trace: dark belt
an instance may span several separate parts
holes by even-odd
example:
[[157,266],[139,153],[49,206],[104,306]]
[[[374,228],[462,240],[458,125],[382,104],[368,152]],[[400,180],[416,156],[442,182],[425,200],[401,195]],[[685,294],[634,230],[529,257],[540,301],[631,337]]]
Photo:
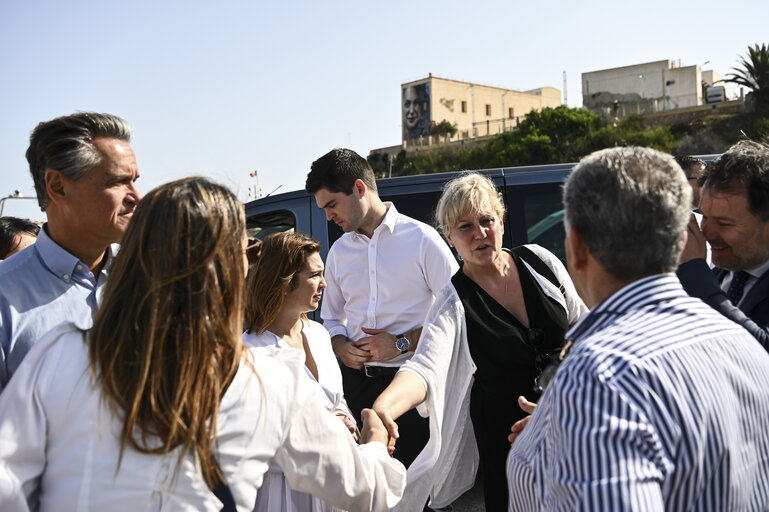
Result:
[[400,367],[371,366],[369,365],[363,365],[363,367],[360,371],[364,373],[367,377],[371,378],[382,377],[394,377]]

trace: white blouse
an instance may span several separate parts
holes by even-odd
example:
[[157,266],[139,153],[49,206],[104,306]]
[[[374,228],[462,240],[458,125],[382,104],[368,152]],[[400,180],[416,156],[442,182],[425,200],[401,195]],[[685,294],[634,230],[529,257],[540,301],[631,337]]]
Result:
[[[307,340],[309,348],[317,366],[318,376],[317,380],[306,366],[304,367],[306,375],[324,391],[323,402],[332,411],[338,409],[350,413],[344,397],[342,378],[338,362],[332,348],[330,336],[328,332],[322,324],[308,319],[303,324],[302,331]],[[263,354],[268,355],[283,349],[294,349],[281,338],[269,331],[259,334],[244,332],[243,337],[243,342],[250,347]]]
[[[70,324],[61,324],[34,346],[0,397],[0,504],[7,510],[105,510],[116,511],[157,510],[192,510],[219,511],[222,505],[206,485],[194,456],[187,455],[176,474],[177,450],[165,455],[148,455],[126,447],[118,467],[120,448],[119,436],[122,423],[111,412],[89,374],[89,356],[84,334]],[[263,476],[273,461],[281,466],[291,486],[348,510],[386,510],[397,503],[405,487],[405,470],[401,463],[389,457],[383,444],[374,442],[358,447],[341,421],[319,404],[314,386],[304,376],[302,357],[294,351],[280,351],[269,356],[250,351],[246,354],[254,368],[244,362],[221,401],[218,437],[219,463],[240,511],[252,511]]]
[[[302,330],[316,364],[318,372],[318,381],[305,365],[305,374],[317,390],[319,402],[330,411],[341,411],[355,422],[343,397],[342,377],[337,360],[332,348],[329,333],[320,323],[310,320],[303,322]],[[291,488],[286,480],[281,467],[274,463],[265,475],[263,482],[258,494],[255,512],[339,512],[339,509],[309,494],[299,492]],[[265,331],[260,334],[245,332],[243,336],[243,342],[257,352],[267,355],[280,351],[290,350],[302,353],[297,349],[290,346],[280,337],[269,331]]]

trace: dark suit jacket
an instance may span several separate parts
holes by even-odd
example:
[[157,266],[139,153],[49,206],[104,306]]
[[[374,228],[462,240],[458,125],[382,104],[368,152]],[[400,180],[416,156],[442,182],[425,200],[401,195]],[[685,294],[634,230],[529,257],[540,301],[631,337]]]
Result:
[[720,284],[729,271],[721,269],[710,269],[704,259],[695,259],[683,263],[678,267],[677,274],[684,288],[689,295],[699,298],[728,318],[743,326],[747,330],[763,345],[765,349],[769,350],[769,272],[764,273],[752,287],[744,298],[739,308],[735,307],[727,298],[725,292],[721,289]]

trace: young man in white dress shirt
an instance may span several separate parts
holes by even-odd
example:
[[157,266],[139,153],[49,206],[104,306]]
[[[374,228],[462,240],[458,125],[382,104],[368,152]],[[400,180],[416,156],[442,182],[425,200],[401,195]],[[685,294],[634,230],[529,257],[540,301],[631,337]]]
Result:
[[[335,149],[313,162],[304,189],[315,197],[318,207],[324,209],[328,220],[340,226],[345,234],[334,243],[327,256],[325,277],[327,286],[321,310],[324,325],[331,335],[334,352],[341,361],[345,398],[358,420],[362,408],[370,407],[379,394],[388,386],[401,364],[411,357],[419,341],[422,323],[438,291],[448,283],[458,266],[447,245],[433,227],[398,213],[393,203],[385,203],[379,198],[374,174],[367,161],[350,149]],[[398,419],[401,434],[394,456],[408,466],[420,452],[429,437],[428,422],[414,410]]]

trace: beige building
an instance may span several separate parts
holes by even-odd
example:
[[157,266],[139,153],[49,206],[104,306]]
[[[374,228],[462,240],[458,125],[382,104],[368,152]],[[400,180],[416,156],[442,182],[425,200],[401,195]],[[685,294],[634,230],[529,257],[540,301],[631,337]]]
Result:
[[562,104],[560,89],[546,87],[524,92],[435,77],[431,74],[426,78],[402,84],[402,138],[404,146],[423,145],[430,144],[431,127],[445,121],[457,127],[457,133],[451,140],[458,140],[495,134],[514,129],[528,112],[546,107],[556,107]]
[[583,106],[596,113],[608,117],[614,116],[621,117],[631,114],[647,114],[703,105],[705,101],[705,92],[708,86],[721,79],[720,75],[712,70],[703,70],[697,65],[683,67],[678,63],[668,60],[653,62],[583,73],[582,80]]

